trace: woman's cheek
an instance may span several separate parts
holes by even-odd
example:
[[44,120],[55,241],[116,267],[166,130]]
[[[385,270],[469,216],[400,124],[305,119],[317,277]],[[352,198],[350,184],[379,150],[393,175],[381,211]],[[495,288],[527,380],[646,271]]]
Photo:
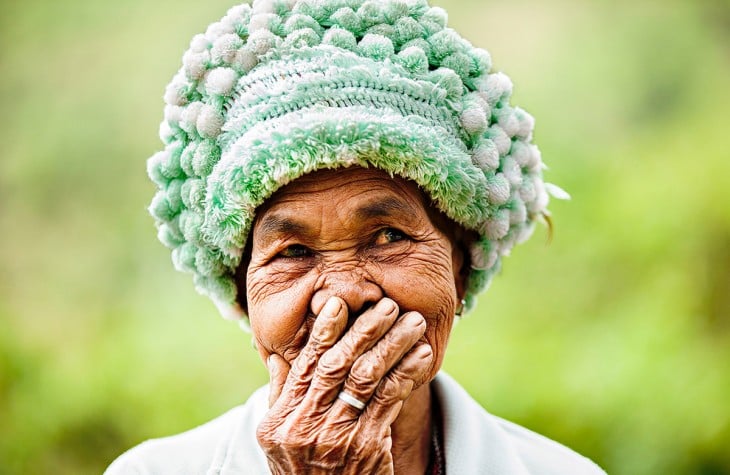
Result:
[[402,261],[398,269],[391,269],[385,283],[387,295],[398,303],[402,312],[417,311],[423,315],[427,323],[425,338],[433,352],[433,366],[426,378],[427,382],[433,378],[441,366],[452,327],[458,300],[451,256],[450,247],[438,242],[426,248],[421,248]]
[[312,285],[301,279],[282,279],[280,274],[267,274],[261,276],[262,272],[249,273],[247,295],[249,306],[249,317],[253,334],[262,357],[266,357],[272,353],[279,354],[290,362],[306,342],[311,322],[307,322]]
[[391,266],[383,283],[386,294],[397,302],[403,311],[417,310],[429,321],[453,312],[456,307],[456,285],[454,280],[451,259],[451,253],[439,242],[432,245],[416,248],[406,259],[402,259],[397,266]]

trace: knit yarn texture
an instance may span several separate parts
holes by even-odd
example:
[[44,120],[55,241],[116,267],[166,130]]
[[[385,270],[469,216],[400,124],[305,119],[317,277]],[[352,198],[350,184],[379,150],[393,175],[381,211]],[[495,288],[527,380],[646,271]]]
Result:
[[317,169],[355,166],[374,167],[416,182],[438,208],[458,224],[480,235],[470,250],[472,268],[467,282],[466,309],[473,306],[476,294],[484,290],[513,246],[529,236],[536,220],[547,214],[548,195],[542,177],[543,162],[536,146],[531,143],[534,120],[528,113],[509,104],[512,85],[507,75],[491,71],[491,57],[447,27],[447,12],[422,0],[263,0],[230,8],[225,17],[194,38],[183,58],[183,65],[165,91],[165,117],[159,133],[166,147],[148,160],[148,173],[159,189],[149,208],[157,223],[160,240],[171,249],[175,268],[193,274],[196,289],[212,299],[226,318],[247,320],[238,302],[235,275],[259,205],[285,184]]

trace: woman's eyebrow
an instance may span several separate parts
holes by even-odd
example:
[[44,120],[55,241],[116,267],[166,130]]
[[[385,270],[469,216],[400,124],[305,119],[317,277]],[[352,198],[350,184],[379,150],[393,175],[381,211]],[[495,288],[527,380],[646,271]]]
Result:
[[267,214],[258,225],[257,228],[258,233],[264,236],[288,235],[293,234],[305,234],[309,228],[306,225],[293,219],[275,214]]
[[[281,236],[296,235],[307,235],[311,229],[307,224],[289,216],[273,213],[269,213],[261,219],[261,220],[256,226],[255,232],[263,239],[265,245]],[[364,221],[394,216],[405,217],[412,217],[414,214],[414,209],[406,203],[393,197],[386,197],[388,198],[377,199],[364,204],[356,209],[353,214],[354,218],[360,221]]]
[[403,202],[392,197],[388,197],[372,202],[366,204],[355,211],[356,218],[364,220],[371,219],[393,216],[394,215],[402,215],[411,216],[413,213],[413,209]]

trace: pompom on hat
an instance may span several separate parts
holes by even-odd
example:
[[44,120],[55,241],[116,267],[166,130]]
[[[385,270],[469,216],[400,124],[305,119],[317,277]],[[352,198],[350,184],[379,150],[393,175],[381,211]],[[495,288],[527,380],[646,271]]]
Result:
[[508,104],[513,85],[504,73],[491,73],[491,57],[447,27],[446,11],[421,0],[264,0],[231,8],[224,18],[193,38],[181,68],[165,91],[165,117],[159,133],[166,147],[148,160],[148,173],[159,188],[149,208],[157,223],[160,240],[171,249],[175,268],[193,274],[197,290],[213,299],[224,317],[246,321],[246,315],[237,301],[236,273],[258,207],[280,187],[316,169],[354,166],[374,167],[416,182],[442,212],[480,237],[470,248],[471,268],[467,283],[466,308],[472,307],[478,293],[484,290],[513,246],[530,235],[534,222],[547,214],[549,187],[542,180],[543,164],[537,147],[531,143],[534,120],[526,111]]

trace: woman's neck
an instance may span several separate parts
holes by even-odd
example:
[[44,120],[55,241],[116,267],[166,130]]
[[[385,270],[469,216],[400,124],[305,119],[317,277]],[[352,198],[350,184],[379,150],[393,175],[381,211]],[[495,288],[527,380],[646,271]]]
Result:
[[430,386],[426,384],[415,390],[405,402],[399,416],[391,426],[393,443],[392,452],[394,463],[394,472],[398,475],[423,475],[428,467],[431,448],[432,419]]

